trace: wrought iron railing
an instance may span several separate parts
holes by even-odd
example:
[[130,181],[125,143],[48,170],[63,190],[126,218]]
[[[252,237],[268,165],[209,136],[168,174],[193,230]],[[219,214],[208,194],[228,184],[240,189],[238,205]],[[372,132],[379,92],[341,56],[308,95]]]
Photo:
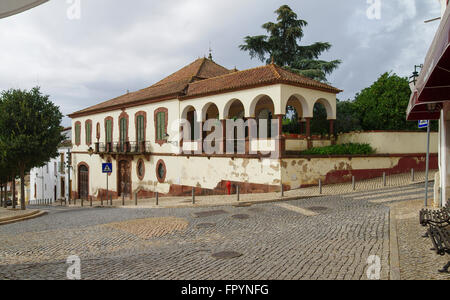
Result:
[[95,153],[100,154],[147,154],[151,153],[151,143],[143,141],[144,142],[129,142],[99,143],[95,143]]

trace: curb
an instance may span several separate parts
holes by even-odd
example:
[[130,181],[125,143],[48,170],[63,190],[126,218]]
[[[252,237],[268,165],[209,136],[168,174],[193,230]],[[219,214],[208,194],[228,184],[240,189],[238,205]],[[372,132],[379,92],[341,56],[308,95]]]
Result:
[[16,217],[11,217],[3,219],[0,219],[0,226],[28,220],[34,219],[42,216],[47,214],[47,212],[41,211],[36,211],[31,213]]
[[390,208],[390,228],[389,232],[390,246],[389,256],[390,274],[390,280],[401,280],[400,272],[399,251],[398,245],[397,226],[397,220],[395,216],[394,209]]
[[323,197],[324,195],[320,196],[314,195],[316,196],[303,196],[287,197],[274,199],[270,199],[258,201],[247,201],[222,203],[202,204],[194,204],[196,205],[188,204],[170,205],[166,206],[164,205],[160,205],[156,207],[152,206],[144,206],[140,205],[136,206],[132,205],[120,206],[115,206],[114,208],[155,208],[159,208],[163,209],[170,208],[198,208],[219,207],[230,206],[239,207],[243,207],[261,204],[274,203],[291,201],[298,200],[316,198]]

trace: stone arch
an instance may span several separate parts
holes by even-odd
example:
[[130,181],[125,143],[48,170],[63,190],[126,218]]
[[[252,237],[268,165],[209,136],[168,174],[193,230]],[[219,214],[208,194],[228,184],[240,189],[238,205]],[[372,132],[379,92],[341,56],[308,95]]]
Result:
[[228,119],[234,117],[232,114],[236,113],[237,110],[241,110],[240,109],[236,107],[241,106],[242,106],[244,114],[244,118],[245,116],[245,107],[244,103],[240,100],[236,98],[235,98],[228,101],[223,110],[222,117],[224,119]]
[[333,107],[328,99],[322,98],[318,98],[320,99],[316,100],[310,109],[311,116],[313,117],[314,111],[314,106],[319,103],[320,104],[326,109],[327,115],[328,120],[332,120],[336,119],[336,114]]
[[[286,110],[287,106],[294,106],[296,110],[302,118],[311,118],[313,117],[312,113],[314,105],[311,108],[306,98],[299,94],[294,94],[287,98],[285,99],[282,104],[282,109],[285,109],[284,114],[286,114]],[[300,114],[299,110],[301,110],[302,114]]]
[[[220,111],[218,107],[215,103],[211,102],[210,102],[203,106],[201,114],[202,114],[202,116],[201,121],[205,122],[208,118],[209,119],[217,117],[220,119]],[[213,114],[213,116],[210,115]]]
[[259,111],[263,109],[267,109],[271,111],[272,115],[276,115],[276,109],[275,104],[271,97],[265,94],[261,94],[253,99],[250,105],[250,117],[254,118],[258,116]]

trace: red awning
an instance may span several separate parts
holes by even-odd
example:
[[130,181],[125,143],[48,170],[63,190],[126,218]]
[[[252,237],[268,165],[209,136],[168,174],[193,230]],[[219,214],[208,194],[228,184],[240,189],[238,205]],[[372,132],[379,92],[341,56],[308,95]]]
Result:
[[407,119],[412,121],[415,120],[436,120],[440,118],[440,110],[444,101],[450,101],[450,5],[446,11],[432,45],[428,53],[422,70],[415,87],[416,91],[412,94],[407,113]]

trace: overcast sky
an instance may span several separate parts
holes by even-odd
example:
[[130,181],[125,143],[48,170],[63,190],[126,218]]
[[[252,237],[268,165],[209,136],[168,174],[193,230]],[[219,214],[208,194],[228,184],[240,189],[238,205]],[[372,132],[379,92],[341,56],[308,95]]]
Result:
[[[0,20],[0,90],[15,88],[29,89],[37,84],[59,106],[65,115],[131,91],[147,87],[196,59],[207,55],[210,42],[215,62],[229,68],[236,67],[241,70],[262,65],[260,61],[250,59],[249,55],[238,48],[246,35],[257,35],[265,33],[261,28],[262,23],[275,20],[274,10],[287,3],[300,17],[308,22],[303,43],[308,44],[318,41],[330,42],[334,47],[322,56],[323,60],[340,59],[344,62],[328,79],[331,84],[346,91],[337,97],[343,100],[353,98],[357,92],[370,85],[384,72],[392,71],[402,76],[410,76],[415,64],[422,64],[440,22],[424,24],[424,20],[440,16],[439,0],[381,0],[381,19],[369,19],[367,15],[367,0],[203,0],[134,0],[130,1],[110,0],[81,0],[81,14],[79,20],[73,6],[65,0],[52,0],[46,4],[19,15]],[[70,125],[70,119],[64,118],[64,126]]]

